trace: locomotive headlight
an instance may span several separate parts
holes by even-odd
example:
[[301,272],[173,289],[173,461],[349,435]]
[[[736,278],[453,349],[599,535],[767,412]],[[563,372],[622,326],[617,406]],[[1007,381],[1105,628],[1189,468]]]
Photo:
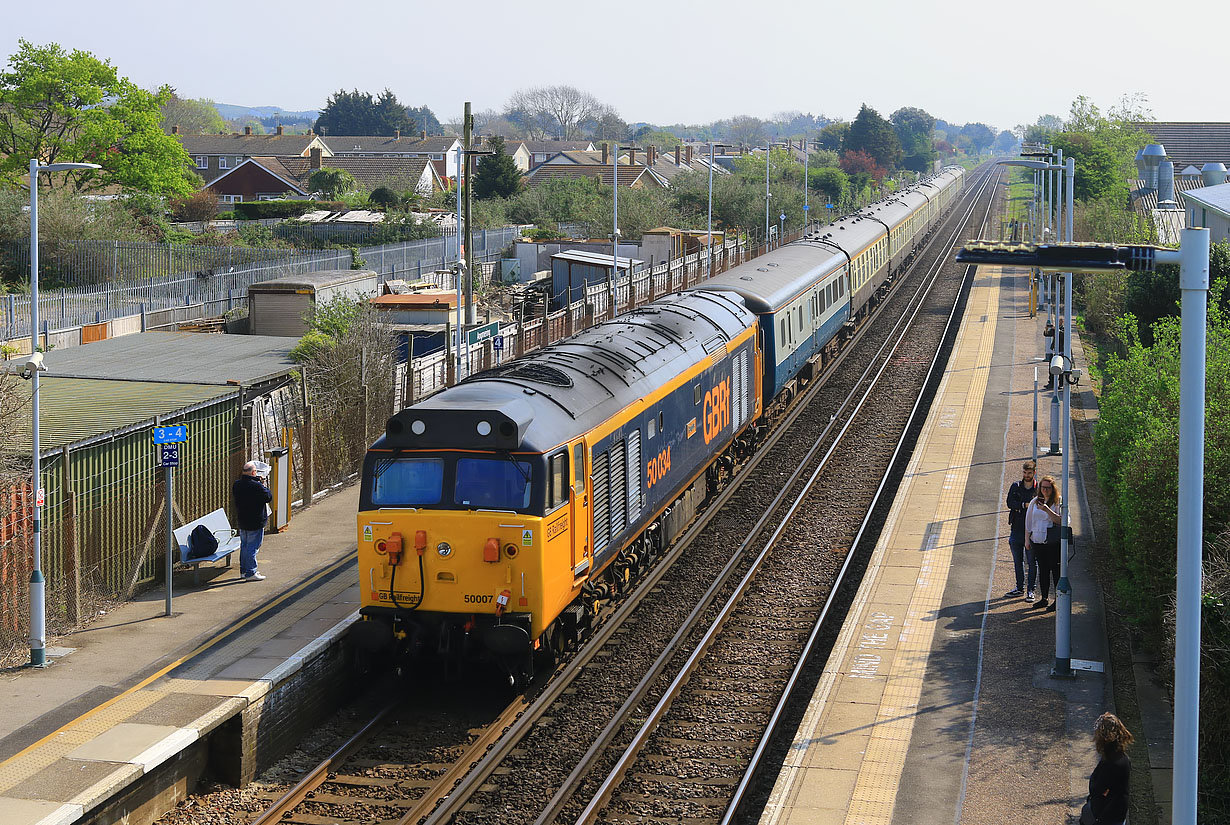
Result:
[[411,425],[411,431],[416,435],[421,435],[426,431],[425,422],[421,420],[414,420]]
[[437,545],[437,552],[442,557],[447,557],[451,555],[452,549],[450,545],[446,542],[442,542]]
[[484,437],[489,435],[492,431],[492,427],[489,421],[482,420],[477,423],[476,429],[479,435]]

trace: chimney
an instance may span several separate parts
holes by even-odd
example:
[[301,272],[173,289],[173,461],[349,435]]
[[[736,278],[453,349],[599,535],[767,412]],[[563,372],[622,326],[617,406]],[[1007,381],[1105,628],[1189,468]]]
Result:
[[420,138],[421,140],[425,140],[427,136],[427,134],[426,130],[422,130],[420,134]]
[[652,165],[654,162],[655,153],[656,149],[654,145],[648,145],[646,151],[646,165]]
[[247,137],[248,136],[252,135],[252,127],[250,126],[245,126],[244,129],[244,133]]
[[312,147],[310,150],[309,168],[313,170],[321,169],[323,165],[322,158],[322,149],[318,147]]
[[609,160],[609,143],[603,142],[601,148],[601,161],[604,166]]
[[676,166],[681,166],[681,147],[676,145],[674,152],[674,158]]
[[693,147],[689,144],[686,148],[686,162],[689,166],[692,163]]
[[284,128],[280,123],[276,128],[275,134],[281,137],[284,133]]
[[399,129],[395,131],[394,139],[396,140],[400,140],[401,136],[401,130]]
[[636,161],[636,147],[630,147],[629,152],[629,165],[635,165]]
[[171,127],[171,135],[175,135],[179,133],[179,129],[178,125],[174,125],[172,126]]

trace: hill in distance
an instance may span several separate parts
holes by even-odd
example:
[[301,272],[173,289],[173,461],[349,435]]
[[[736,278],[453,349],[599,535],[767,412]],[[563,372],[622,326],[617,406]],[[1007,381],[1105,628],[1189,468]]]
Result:
[[286,122],[296,122],[301,121],[314,122],[320,114],[317,110],[299,111],[292,111],[284,110],[277,106],[247,106],[231,104],[215,103],[215,107],[222,117],[229,120],[245,117],[267,118],[278,115]]

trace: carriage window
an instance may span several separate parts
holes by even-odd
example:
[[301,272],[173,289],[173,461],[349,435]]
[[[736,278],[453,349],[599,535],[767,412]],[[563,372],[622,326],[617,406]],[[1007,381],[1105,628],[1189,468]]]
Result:
[[573,450],[574,484],[574,490],[578,495],[583,493],[585,489],[585,477],[584,444],[575,444]]
[[438,458],[400,459],[389,461],[377,461],[373,475],[371,497],[374,506],[411,507],[439,504],[442,498],[443,460]]
[[567,452],[562,452],[550,457],[549,462],[549,471],[550,479],[547,509],[551,510],[568,501],[567,489]]
[[530,482],[532,467],[529,462],[503,458],[493,459],[459,459],[456,469],[455,504],[479,508],[513,510],[527,508],[530,504],[532,486]]

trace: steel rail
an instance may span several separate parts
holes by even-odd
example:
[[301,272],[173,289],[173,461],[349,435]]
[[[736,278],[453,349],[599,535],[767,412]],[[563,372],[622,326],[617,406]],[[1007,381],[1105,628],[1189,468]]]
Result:
[[[534,701],[440,801],[438,806],[422,821],[424,825],[445,825],[486,781],[498,766],[516,747],[533,726],[554,704],[637,608],[644,595],[652,590],[707,525],[710,518],[729,502],[805,410],[810,399],[824,387],[826,379],[845,362],[854,346],[846,346],[839,354],[795,401],[786,417],[776,426],[769,438],[743,467],[733,481],[707,507],[705,513],[686,530],[657,564],[639,582],[635,591],[616,608],[581,650],[560,668]],[[882,302],[864,321],[849,344],[862,340],[874,319],[879,317],[886,302]],[[738,561],[735,557],[727,569]],[[406,818],[401,821],[407,824],[412,819]],[[898,280],[894,287],[904,282]]]
[[[557,817],[580,781],[591,769],[630,714],[642,701],[671,659],[676,657],[684,639],[693,633],[701,617],[710,607],[718,591],[727,585],[735,567],[746,558],[746,552],[781,506],[782,502],[798,481],[855,399],[857,389],[862,386],[882,359],[886,365],[889,360],[884,351],[891,345],[896,346],[895,338],[909,319],[904,312],[894,324],[860,376],[854,381],[851,393],[841,402],[829,423],[821,432],[790,478],[783,483],[781,490],[747,534],[732,556],[645,675],[611,719],[536,820],[534,825],[546,825]],[[935,273],[929,273],[917,287],[907,306],[923,299]],[[818,380],[799,401],[807,400],[824,385],[822,380]],[[779,437],[785,433],[796,418],[791,418],[776,429]],[[827,377],[844,359],[848,346],[841,358],[834,362],[822,377]],[[863,323],[860,335],[864,334],[870,323]],[[796,409],[800,412],[807,406],[801,403]],[[767,449],[757,453],[767,455]]]
[[[877,359],[883,356],[883,350],[891,342],[892,348],[880,363],[875,376],[867,386],[827,452],[791,505],[781,523],[766,542],[754,562],[683,666],[608,775],[577,820],[578,825],[592,822],[606,803],[665,714],[739,604],[793,516],[805,501],[842,440],[853,424],[890,363],[892,356],[903,341],[905,334],[924,306],[922,290],[934,284],[945,261],[942,255],[937,260],[933,271],[926,277],[915,296],[919,298],[907,320],[904,314],[877,355]],[[921,390],[882,480],[856,539],[862,535],[876,502],[895,466],[895,460],[908,433],[908,429],[925,393]],[[808,653],[840,585],[853,556],[853,545],[841,569],[819,618],[815,624],[804,651]],[[552,821],[562,807],[569,782],[553,799],[548,811],[538,818],[536,825]],[[951,246],[978,204],[978,198],[976,194],[945,246]],[[609,736],[592,747],[583,761],[592,764],[616,732],[608,725]],[[624,706],[630,708],[643,701],[651,685],[644,679]],[[787,683],[788,688],[793,687],[805,659],[801,658]],[[944,334],[946,336],[960,301],[960,294],[949,315]],[[929,381],[939,356],[938,349],[924,381],[924,390]],[[692,628],[688,627],[675,635],[672,644],[690,635]],[[675,657],[679,651],[676,647],[663,652],[660,661]],[[759,760],[768,736],[761,739],[754,759]],[[569,780],[577,781],[583,773],[578,765]],[[746,783],[746,773],[737,790],[741,796]],[[985,191],[989,175],[982,182],[978,195]],[[788,490],[797,481],[797,474],[784,487]],[[808,458],[825,438],[823,433]],[[775,722],[781,711],[776,709],[771,720]],[[901,330],[903,320],[906,328]],[[892,339],[900,331],[900,336]]]
[[[888,471],[882,477],[866,514],[861,523],[829,595],[789,678],[759,742],[719,824],[730,825],[737,815],[745,794],[756,776],[766,751],[776,735],[782,717],[793,698],[796,685],[811,657],[811,653],[839,591],[839,584],[843,581],[868,529],[877,506],[914,426],[926,392],[917,397],[890,459]],[[941,342],[949,337],[965,290],[975,267],[966,267],[957,296],[947,318]],[[924,387],[933,379],[942,351],[938,348],[928,368]],[[982,221],[979,235],[985,227],[991,211],[989,207]],[[942,256],[936,260],[937,270],[947,263]],[[990,179],[988,175],[979,191],[985,191]]]

